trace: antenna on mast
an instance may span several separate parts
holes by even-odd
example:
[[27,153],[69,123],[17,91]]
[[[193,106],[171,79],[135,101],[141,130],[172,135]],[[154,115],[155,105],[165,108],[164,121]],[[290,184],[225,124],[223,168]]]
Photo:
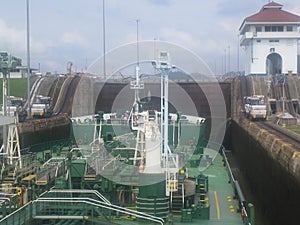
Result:
[[137,66],[139,66],[139,21],[141,20],[137,19],[136,20],[136,34],[137,48]]
[[131,81],[131,89],[135,90],[134,110],[134,111],[136,115],[139,111],[139,100],[140,102],[139,94],[139,90],[145,89],[144,88],[144,83],[140,81],[139,72],[140,69],[139,64],[139,19],[136,19],[136,31],[137,49],[137,61],[136,65],[135,70],[136,79],[133,81]]

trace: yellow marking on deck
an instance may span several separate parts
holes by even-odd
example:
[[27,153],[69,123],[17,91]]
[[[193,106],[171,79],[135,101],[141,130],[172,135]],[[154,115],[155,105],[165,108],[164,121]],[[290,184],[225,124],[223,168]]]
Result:
[[232,200],[231,196],[227,196],[227,200],[228,202],[232,202]]
[[218,198],[217,193],[218,192],[214,191],[214,195],[216,204],[217,217],[219,221],[220,219],[220,210]]
[[34,173],[33,175],[29,175],[23,178],[22,180],[25,181],[29,181],[35,178],[36,176]]
[[300,156],[300,152],[296,151],[293,153],[292,159],[295,159],[299,154]]
[[281,149],[284,149],[286,147],[291,147],[293,145],[285,143],[284,143],[281,145]]
[[45,185],[49,182],[46,180],[37,180],[36,183],[38,185]]

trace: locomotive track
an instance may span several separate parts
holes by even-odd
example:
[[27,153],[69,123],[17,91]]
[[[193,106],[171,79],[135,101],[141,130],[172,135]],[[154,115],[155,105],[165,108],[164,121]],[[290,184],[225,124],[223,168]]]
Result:
[[274,124],[264,121],[260,122],[257,122],[259,126],[260,126],[265,129],[272,134],[273,134],[280,137],[283,141],[292,145],[299,151],[300,151],[300,135],[297,134],[291,131],[281,127],[278,125]]

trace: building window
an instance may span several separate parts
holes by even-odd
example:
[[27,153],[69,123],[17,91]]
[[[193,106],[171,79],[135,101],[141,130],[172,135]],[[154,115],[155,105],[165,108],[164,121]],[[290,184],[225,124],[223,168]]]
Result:
[[261,43],[261,40],[256,40],[257,43]]
[[268,41],[271,43],[279,43],[279,40],[277,39],[273,39]]
[[265,26],[265,32],[283,32],[284,28],[283,26]]
[[287,32],[292,32],[293,30],[293,26],[287,26]]
[[262,32],[262,27],[261,26],[257,26],[256,28],[256,32]]

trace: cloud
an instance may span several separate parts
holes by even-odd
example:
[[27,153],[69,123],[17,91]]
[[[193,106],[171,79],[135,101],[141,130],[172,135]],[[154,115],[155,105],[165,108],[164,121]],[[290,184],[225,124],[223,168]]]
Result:
[[191,51],[203,54],[211,53],[215,52],[219,50],[220,46],[219,42],[214,39],[207,38],[207,34],[206,36],[199,37],[198,35],[194,36],[190,33],[184,31],[180,31],[175,29],[169,28],[165,28],[161,30],[161,32],[160,36],[162,40],[164,40],[172,42],[177,43],[191,50]]
[[[8,27],[6,23],[2,20],[0,18],[0,49],[4,51],[8,51],[12,53],[14,55],[18,57],[23,57],[26,55],[27,49],[27,35],[26,31]],[[31,53],[35,54],[36,53],[44,53],[49,47],[53,47],[54,45],[52,41],[47,41],[30,37],[30,47]]]
[[149,0],[147,1],[153,4],[160,5],[170,5],[172,1],[173,0]]
[[164,40],[171,41],[173,42],[182,44],[187,47],[191,48],[195,48],[199,46],[199,40],[193,37],[190,33],[174,29],[175,28],[163,28],[160,33],[160,38]]
[[63,44],[78,45],[82,45],[82,46],[86,45],[87,42],[86,42],[85,38],[78,34],[76,33],[67,32],[63,33],[60,39],[60,42]]
[[[211,62],[215,58],[221,59],[225,47],[229,45],[232,47],[232,54],[235,52],[233,48],[237,48],[237,35],[239,27],[245,17],[258,12],[263,5],[268,2],[264,0],[241,1],[227,0],[213,0],[209,1],[189,0],[184,1],[176,0],[105,0],[106,30],[106,51],[114,48],[125,43],[136,41],[136,18],[140,19],[139,36],[141,41],[153,39],[168,41],[184,46]],[[75,1],[71,4],[67,1],[61,1],[55,5],[52,0],[43,1],[34,1],[30,4],[31,14],[31,58],[42,64],[44,68],[48,66],[47,70],[65,70],[65,61],[74,58],[76,64],[84,64],[86,58],[92,59],[103,53],[102,37],[102,1],[94,0],[85,1],[81,0]],[[18,4],[19,0],[9,0],[5,5],[0,16],[0,50],[10,51],[17,56],[26,59],[26,28],[25,24],[26,12],[23,5]],[[299,2],[295,0],[281,0],[285,10],[300,14]],[[12,8],[15,13],[11,14]],[[50,63],[45,62],[50,59]]]
[[12,28],[8,27],[6,23],[2,20],[0,18],[0,37],[1,41],[0,43],[0,47],[2,50],[13,51],[25,51],[26,49],[26,34],[25,32],[21,30],[22,31]]

